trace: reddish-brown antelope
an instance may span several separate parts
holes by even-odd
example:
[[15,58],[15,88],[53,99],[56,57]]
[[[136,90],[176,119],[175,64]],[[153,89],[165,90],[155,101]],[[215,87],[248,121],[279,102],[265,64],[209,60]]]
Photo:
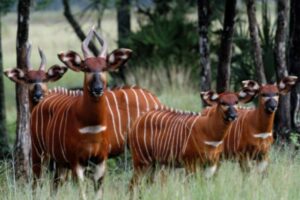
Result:
[[205,168],[204,173],[206,177],[212,176],[216,169],[220,154],[223,148],[223,139],[226,134],[228,129],[237,116],[237,113],[235,108],[239,101],[246,101],[245,97],[239,98],[237,93],[226,92],[219,95],[212,92],[206,92],[201,95],[215,105],[207,116],[202,116],[198,114],[193,114],[178,112],[166,109],[154,110],[149,112],[137,119],[129,135],[129,143],[133,161],[134,173],[131,183],[131,187],[136,184],[140,176],[149,170],[153,170],[154,163],[173,166],[184,166],[187,172],[195,172],[197,164],[202,168]]
[[30,110],[45,97],[48,93],[47,82],[56,81],[60,79],[64,75],[67,70],[67,67],[55,65],[49,68],[47,72],[45,72],[46,62],[46,58],[42,50],[39,47],[39,53],[41,58],[41,62],[40,66],[38,70],[34,70],[30,62],[31,46],[32,45],[28,45],[26,58],[27,60],[26,65],[27,63],[28,70],[23,70],[18,68],[14,68],[5,70],[4,74],[11,80],[17,83],[27,85],[28,87]]
[[119,155],[124,152],[126,142],[127,138],[127,134],[136,119],[144,113],[148,111],[156,108],[162,105],[156,96],[144,89],[134,86],[124,86],[126,87],[116,88],[112,90],[108,90],[104,92],[106,103],[108,109],[108,113],[107,127],[110,131],[109,138],[109,157],[114,157]]
[[[54,159],[58,168],[71,168],[74,177],[77,177],[81,186],[84,176],[84,172],[89,160],[95,164],[95,169],[93,178],[97,197],[102,198],[102,180],[104,176],[106,161],[109,151],[109,143],[110,131],[107,126],[109,108],[106,103],[106,97],[103,95],[106,84],[106,82],[102,72],[115,70],[126,62],[129,58],[131,54],[131,50],[127,49],[117,49],[107,56],[107,44],[92,28],[82,44],[82,49],[84,56],[84,61],[74,50],[59,54],[59,58],[71,69],[77,72],[80,71],[84,72],[83,94],[63,89],[56,90],[52,92],[41,102],[33,108],[31,125],[32,137],[32,163],[33,171],[36,177],[40,177],[41,171],[41,157],[45,154],[49,154],[52,159]],[[98,57],[92,57],[88,49],[88,45],[94,34],[103,47]],[[83,199],[86,199],[84,188],[80,186],[81,193]]]
[[[279,94],[284,95],[288,93],[297,80],[297,77],[293,76],[284,77],[278,84],[272,84],[260,85],[254,81],[248,80],[242,82],[244,90],[259,96],[258,104],[257,108],[249,109],[240,108],[238,111],[239,118],[230,127],[227,134],[224,139],[224,154],[225,158],[238,160],[243,171],[249,171],[251,168],[251,161],[257,161],[257,168],[258,172],[264,172],[268,164],[268,156],[273,139],[273,127],[275,114],[278,104]],[[246,96],[247,94],[241,91],[240,96]],[[211,112],[209,107],[205,112],[207,113]]]

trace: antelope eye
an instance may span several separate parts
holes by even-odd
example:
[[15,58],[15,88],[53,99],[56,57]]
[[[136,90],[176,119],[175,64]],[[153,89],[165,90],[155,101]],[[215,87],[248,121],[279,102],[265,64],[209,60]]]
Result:
[[228,105],[224,102],[221,102],[221,105],[226,106]]
[[261,94],[262,97],[267,97],[269,95],[262,93],[264,94]]

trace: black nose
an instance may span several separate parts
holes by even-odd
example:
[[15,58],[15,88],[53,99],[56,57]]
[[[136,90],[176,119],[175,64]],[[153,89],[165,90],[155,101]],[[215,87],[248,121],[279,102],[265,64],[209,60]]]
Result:
[[43,92],[41,86],[38,84],[37,83],[34,87],[34,92],[33,97],[34,101],[36,101],[37,102],[41,100],[43,96]]
[[97,74],[95,73],[93,77],[93,79],[90,86],[91,91],[90,91],[92,95],[98,97],[96,96],[101,96],[103,93],[103,83],[101,79],[100,78],[99,74]]
[[234,110],[233,106],[230,106],[227,111],[226,116],[226,121],[234,121],[237,117],[237,113],[235,109]]
[[99,86],[97,86],[93,88],[93,92],[99,95],[99,94],[103,93],[103,87]]
[[272,98],[268,99],[265,103],[265,108],[268,113],[272,113],[276,111],[278,104],[276,100]]

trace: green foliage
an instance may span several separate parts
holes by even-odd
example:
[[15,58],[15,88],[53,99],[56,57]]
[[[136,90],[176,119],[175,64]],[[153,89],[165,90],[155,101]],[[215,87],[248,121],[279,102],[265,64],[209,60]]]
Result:
[[271,13],[270,8],[268,2],[264,0],[262,6],[262,13],[261,11],[262,17],[262,21],[261,26],[259,30],[259,35],[261,40],[261,44],[263,52],[263,62],[265,70],[266,77],[269,82],[275,80],[275,72],[274,51],[275,31],[275,24],[272,24],[271,19]]
[[38,10],[43,10],[47,8],[53,1],[54,0],[35,0],[35,9]]
[[231,81],[233,86],[234,84],[234,89],[237,90],[241,87],[240,86],[241,81],[246,80],[252,79],[255,80],[255,68],[253,60],[253,56],[251,47],[251,43],[249,34],[248,27],[244,25],[246,21],[242,19],[238,19],[236,23],[236,29],[234,37],[234,51],[232,59],[232,64]]
[[153,11],[144,11],[147,15],[147,22],[140,24],[140,30],[131,34],[126,42],[128,47],[132,49],[136,52],[135,61],[135,65],[143,67],[147,66],[152,67],[156,66],[160,63],[168,68],[172,62],[184,66],[197,66],[198,62],[198,39],[197,26],[196,22],[189,20],[187,16],[191,10],[191,6],[182,0],[177,1],[173,0],[169,0],[163,5],[159,4],[160,6],[156,5]]
[[8,12],[12,6],[13,6],[16,1],[17,0],[1,0],[0,3],[0,16]]
[[299,133],[295,132],[292,132],[290,135],[290,140],[293,145],[299,148],[300,146],[300,137]]

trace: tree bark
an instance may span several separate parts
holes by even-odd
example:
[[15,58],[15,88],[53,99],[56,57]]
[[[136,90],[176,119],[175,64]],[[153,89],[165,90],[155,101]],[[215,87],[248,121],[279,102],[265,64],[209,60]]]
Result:
[[230,83],[230,67],[232,52],[232,43],[234,31],[235,18],[236,12],[236,6],[237,0],[226,0],[223,29],[221,39],[221,41],[219,53],[219,59],[217,73],[217,92],[220,93],[225,91],[229,89]]
[[8,143],[7,131],[6,126],[6,116],[5,103],[5,99],[3,73],[3,64],[2,45],[2,32],[1,27],[2,29],[2,14],[0,9],[0,160],[2,160],[8,158],[10,151]]
[[256,11],[255,0],[247,0],[247,9],[249,28],[250,34],[253,52],[255,68],[256,70],[256,76],[260,84],[265,84],[266,82],[266,78],[264,70],[262,54],[261,44],[258,31],[258,25],[256,17]]
[[[27,179],[29,176],[29,162],[31,145],[30,141],[29,118],[29,111],[28,90],[26,86],[18,84],[16,84],[16,96],[17,118],[17,123],[16,136],[14,156],[15,161],[14,163],[15,169],[15,173],[17,178],[23,178]],[[19,0],[18,5],[18,15],[17,44],[16,48],[17,54],[17,67],[21,69],[25,70],[27,69],[26,62],[26,46],[28,41],[28,37],[30,16],[30,10],[31,0]]]
[[299,133],[300,133],[300,79],[300,36],[299,38],[300,32],[300,1],[296,0],[291,0],[290,24],[290,37],[289,46],[290,44],[289,60],[290,74],[298,76],[298,80],[295,87],[293,89],[291,93],[291,112],[292,124],[292,128]]
[[[130,33],[131,29],[130,16],[131,18],[130,11],[130,0],[121,0],[119,5],[117,7],[117,15],[118,35],[118,46],[120,47],[124,47],[126,39],[127,39]],[[124,68],[120,68],[119,72],[111,73],[115,80],[116,81],[116,79],[120,79],[121,80],[116,82],[125,83],[126,83],[126,78],[124,70]]]
[[208,31],[210,20],[210,13],[209,0],[198,0],[198,16],[199,36],[199,43],[200,63],[200,87],[201,91],[207,91],[211,89],[211,70],[209,54],[210,52],[209,44]]
[[[69,23],[72,27],[74,31],[80,40],[83,41],[86,37],[86,36],[82,30],[81,27],[73,15],[71,11],[70,5],[69,4],[69,0],[62,0],[62,1],[64,8],[64,15]],[[99,49],[98,51],[97,47],[93,44],[92,40],[89,45],[89,48],[96,57],[99,53]]]
[[[277,28],[275,38],[275,46],[274,50],[275,56],[275,61],[277,80],[280,81],[284,77],[288,75],[288,72],[286,60],[286,43],[288,23],[289,1],[287,0],[278,0],[277,8],[278,12],[277,21]],[[286,95],[281,95],[279,101],[279,105],[277,113],[275,120],[275,135],[278,140],[288,141],[291,130],[290,106],[290,94]]]

